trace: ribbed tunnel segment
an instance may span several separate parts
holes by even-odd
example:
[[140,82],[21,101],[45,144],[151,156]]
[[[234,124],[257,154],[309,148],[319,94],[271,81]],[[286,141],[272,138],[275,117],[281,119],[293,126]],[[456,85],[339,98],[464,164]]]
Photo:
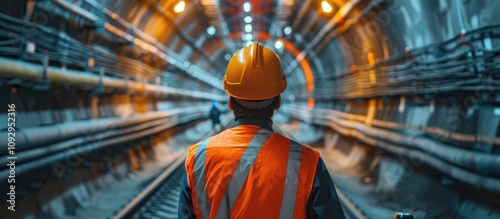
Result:
[[228,60],[236,50],[257,40],[280,55],[289,88],[282,94],[283,107],[274,114],[274,130],[319,151],[332,175],[345,211],[349,218],[389,218],[398,211],[410,213],[416,218],[500,218],[498,199],[500,192],[500,112],[498,91],[500,87],[500,24],[496,16],[500,3],[493,0],[424,0],[420,1],[380,0],[237,0],[196,0],[192,1],[156,0],[111,1],[107,0],[50,0],[44,1],[6,0],[0,8],[0,143],[3,162],[0,168],[0,191],[6,194],[0,212],[15,218],[80,218],[143,217],[175,218],[178,180],[182,168],[173,167],[182,161],[186,147],[220,130],[213,127],[209,119],[210,106],[214,104],[220,109],[223,129],[231,127],[233,119],[222,84]]

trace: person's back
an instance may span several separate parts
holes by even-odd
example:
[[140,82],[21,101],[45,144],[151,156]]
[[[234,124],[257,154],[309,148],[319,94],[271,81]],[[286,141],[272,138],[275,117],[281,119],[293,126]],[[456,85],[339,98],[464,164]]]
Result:
[[[188,180],[194,184],[199,182],[198,178],[205,177],[205,186],[193,185],[196,189],[196,194],[199,198],[208,200],[208,202],[198,202],[198,207],[203,218],[243,218],[247,215],[258,218],[291,218],[294,214],[303,217],[305,208],[298,208],[294,213],[295,205],[306,206],[313,182],[316,165],[308,165],[317,163],[319,156],[318,152],[294,142],[278,134],[254,125],[240,125],[208,139],[189,149],[189,158],[186,162],[186,167],[192,171]],[[196,161],[205,160],[204,165],[196,165]],[[301,159],[305,164],[301,166]],[[276,145],[288,145],[279,147]],[[205,176],[201,175],[204,171]]]
[[[281,101],[280,93],[286,89],[286,82],[279,59],[276,54],[258,43],[254,44],[238,51],[233,57],[245,55],[249,60],[234,64],[235,60],[231,59],[224,80],[225,89],[230,96],[228,105],[235,115],[235,126],[189,147],[186,162],[186,176],[182,182],[179,206],[179,218],[345,218],[329,174],[318,152],[308,147],[299,144],[273,131],[271,118],[274,110],[279,109]],[[266,75],[268,80],[259,88],[264,72],[263,65],[270,73]],[[237,66],[238,64],[250,65],[246,67]],[[242,68],[250,72],[239,72]],[[230,79],[241,80],[236,83]],[[252,89],[245,91],[245,87]],[[258,92],[252,92],[255,88]]]

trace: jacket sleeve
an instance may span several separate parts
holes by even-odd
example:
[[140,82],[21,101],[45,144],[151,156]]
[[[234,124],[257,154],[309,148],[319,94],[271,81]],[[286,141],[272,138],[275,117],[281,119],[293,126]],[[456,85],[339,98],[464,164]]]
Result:
[[180,195],[179,199],[178,212],[178,218],[181,219],[196,219],[195,214],[192,202],[191,191],[191,190],[188,185],[187,180],[187,175],[185,171],[184,174],[183,178],[181,182]]
[[325,218],[332,219],[345,219],[345,216],[337,195],[335,188],[330,175],[322,159],[319,158],[312,190],[307,204],[306,214],[308,219],[321,219]]

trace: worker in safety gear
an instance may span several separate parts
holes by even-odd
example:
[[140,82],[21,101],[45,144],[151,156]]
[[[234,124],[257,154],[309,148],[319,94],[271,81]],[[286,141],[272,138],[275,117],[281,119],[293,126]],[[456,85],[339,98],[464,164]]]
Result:
[[210,111],[210,117],[212,121],[212,129],[213,127],[214,131],[218,124],[222,130],[222,126],[220,120],[220,116],[221,112],[220,111],[217,107],[217,103],[214,99],[212,102],[212,107]]
[[345,218],[330,176],[318,152],[291,140],[273,131],[271,118],[274,110],[279,110],[281,102],[281,94],[287,87],[286,77],[283,72],[281,62],[277,54],[256,42],[236,52],[229,61],[223,82],[225,91],[229,94],[228,106],[235,114],[235,126],[189,147],[185,165],[186,175],[181,183],[181,187],[178,213],[180,218],[218,218],[255,219],[276,218],[326,218],[330,219]]

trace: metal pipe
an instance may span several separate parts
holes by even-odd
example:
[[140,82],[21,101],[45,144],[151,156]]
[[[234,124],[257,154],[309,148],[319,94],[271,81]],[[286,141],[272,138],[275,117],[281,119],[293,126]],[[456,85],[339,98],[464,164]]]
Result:
[[[441,136],[446,136],[451,139],[459,141],[472,143],[476,142],[480,142],[492,144],[500,144],[500,138],[496,137],[482,136],[478,136],[453,132],[448,131],[440,128],[434,127],[429,127],[408,125],[400,123],[379,120],[377,119],[371,119],[371,124],[376,127],[379,127],[388,129],[397,130],[406,129],[419,130],[426,133]],[[318,114],[322,115],[329,114],[327,115],[337,116],[345,119],[352,120],[360,122],[365,122],[369,119],[366,116],[346,113],[340,111],[328,109],[323,109],[315,108]]]
[[[222,89],[222,83],[219,79],[212,80],[208,77],[211,75],[204,70],[200,68],[196,69],[197,72],[194,72],[184,65],[185,61],[181,61],[171,55],[176,54],[154,38],[147,34],[143,32],[123,19],[121,18],[116,18],[120,23],[131,30],[145,41],[141,44],[147,45],[151,45],[147,47],[153,47],[158,49],[154,50],[157,55],[168,62],[173,64],[177,67],[184,70],[184,71],[192,76],[197,78],[201,81],[210,85],[218,89]],[[170,16],[170,20],[174,25],[179,32],[181,36],[196,50],[200,52],[211,64],[218,66],[219,69],[221,66],[215,63],[210,57],[205,50],[197,46],[193,39],[186,32],[179,28],[172,18]],[[104,12],[111,16],[113,13],[108,9],[101,6],[99,8]],[[154,9],[158,11],[158,4],[153,2],[155,4]],[[166,16],[163,12],[157,12],[162,15]],[[200,75],[201,72],[201,77],[196,77],[196,75]],[[131,36],[128,34],[124,34],[124,36]],[[111,27],[111,24],[107,24],[107,26]],[[188,66],[192,66],[191,62]],[[110,28],[108,31],[112,29]]]
[[[132,141],[155,134],[170,128],[176,125],[184,123],[205,117],[208,114],[204,113],[197,115],[189,113],[184,113],[186,116],[172,120],[173,122],[140,131],[133,131],[133,128],[129,130],[132,133],[125,135],[121,135],[121,134],[114,138],[92,142],[77,147],[65,148],[66,149],[59,152],[54,151],[54,147],[58,146],[57,144],[53,146],[43,147],[46,151],[36,156],[45,156],[38,159],[16,165],[16,175],[20,175],[39,168],[69,157],[80,157],[88,155],[93,151],[109,146],[126,143]],[[8,177],[10,169],[4,169],[0,171],[0,177]],[[232,120],[232,116],[227,116],[222,123],[228,126]]]
[[[114,138],[93,142],[83,145],[77,147],[67,148],[66,149],[56,153],[52,153],[49,147],[43,147],[47,150],[42,154],[36,156],[48,155],[38,159],[16,165],[16,175],[21,175],[38,168],[46,166],[63,159],[70,157],[81,157],[87,155],[93,151],[109,146],[122,144],[156,134],[174,126],[180,124],[204,117],[207,115],[205,114],[195,115],[186,112],[184,117],[178,119],[173,122],[140,131],[135,132],[125,135],[120,135]],[[0,171],[0,177],[8,177],[10,169],[7,168]],[[226,121],[227,123],[232,119],[228,116]]]
[[[453,178],[479,188],[493,191],[500,192],[500,180],[493,178],[477,174],[451,165],[444,161],[433,156],[421,156],[420,159],[429,165],[434,167],[444,173],[449,174]],[[378,146],[392,153],[402,155],[408,157],[417,154],[421,154],[421,151],[417,150],[409,149],[393,144],[380,141],[378,139],[372,138],[356,130],[350,133],[350,131],[344,131],[338,127],[334,129],[344,134],[352,136],[369,144]]]
[[[192,114],[200,113],[208,115],[209,108],[197,106],[167,111],[150,112],[138,115],[128,118],[105,118],[96,120],[78,121],[70,122],[51,126],[41,127],[30,127],[17,130],[16,143],[16,150],[20,151],[72,138],[79,136],[91,135],[97,133],[140,124],[151,121],[172,117],[176,115],[185,113]],[[0,144],[5,145],[8,143],[6,138],[0,138]],[[7,136],[7,131],[0,132],[0,136]]]
[[[116,88],[128,90],[133,90],[150,95],[163,97],[168,95],[183,96],[200,99],[224,101],[228,98],[222,96],[204,92],[188,90],[137,82],[124,79],[120,79],[102,75],[102,76],[87,72],[64,69],[48,66],[46,73],[46,78],[51,82],[62,84],[69,84],[82,86],[86,85],[101,86],[105,88]],[[40,81],[44,73],[44,67],[40,65],[25,62],[12,59],[0,58],[0,77],[22,79],[32,81]]]
[[69,2],[61,0],[53,0],[53,2],[54,2],[60,6],[68,11],[69,11],[94,23],[101,21],[101,18],[98,17],[92,13],[75,5],[69,3]]
[[290,37],[294,34],[295,30],[299,27],[297,27],[302,21],[306,13],[310,7],[312,0],[306,0],[303,4],[298,14],[290,26],[292,32],[288,35],[284,37],[288,40],[286,41],[290,41]]
[[408,136],[387,130],[368,126],[362,123],[352,121],[329,115],[322,114],[318,112],[303,109],[298,111],[296,115],[300,117],[306,116],[313,123],[327,125],[334,123],[352,130],[356,130],[382,141],[387,141],[406,146],[418,149],[462,167],[475,170],[481,173],[500,173],[500,155],[489,154],[456,148],[450,145],[439,143],[427,138],[415,136]]
[[[151,121],[129,126],[118,130],[114,129],[110,130],[102,130],[96,133],[90,134],[86,134],[82,133],[82,136],[77,137],[62,141],[58,141],[57,143],[41,147],[38,147],[16,153],[18,162],[23,162],[27,161],[43,156],[63,150],[68,149],[82,145],[86,143],[93,142],[101,141],[112,137],[134,133],[143,130],[152,128],[164,124],[175,124],[182,123],[186,120],[191,118],[178,119],[178,121],[173,118],[160,118],[162,119],[153,120]],[[189,117],[194,117],[194,119],[198,119],[206,117],[207,113],[201,113],[188,113]]]
[[[99,142],[95,142],[74,148],[73,150],[64,150],[61,152],[54,154],[35,160],[22,164],[16,166],[16,174],[23,174],[34,169],[46,166],[59,160],[69,157],[73,157],[82,156],[82,154],[87,154],[92,151],[102,148],[106,146],[114,145],[122,143],[125,143],[160,132],[161,131],[172,126],[168,124],[161,126],[157,127],[129,135],[111,139]],[[0,172],[0,176],[7,177],[9,173],[9,169],[5,169]]]
[[[116,20],[121,24],[140,37],[140,40],[131,35],[122,31],[111,24],[103,20],[92,13],[76,5],[73,5],[61,0],[53,0],[53,2],[59,5],[67,10],[92,22],[95,24],[101,22],[105,29],[113,34],[130,42],[134,42],[138,46],[157,55],[159,57],[181,69],[182,69],[193,77],[195,73],[183,65],[185,61],[181,61],[177,58],[173,57],[173,54],[177,55],[155,39],[149,35],[143,32],[123,19],[117,17]],[[221,82],[217,80],[210,80],[210,74],[202,70],[202,77],[196,77],[201,81],[210,85],[218,89],[222,89]],[[97,9],[99,9],[112,18],[115,13],[106,8],[94,1],[85,1]],[[195,74],[199,74],[199,72]]]
[[[475,170],[480,173],[500,173],[500,156],[496,155],[485,154],[454,148],[450,146],[433,142],[424,138],[412,137],[408,137],[393,133],[389,133],[361,124],[355,124],[351,121],[348,121],[333,117],[321,116],[317,113],[313,113],[312,111],[298,110],[294,112],[289,109],[287,111],[293,116],[306,122],[313,123],[330,127],[343,135],[354,137],[370,145],[380,147],[393,153],[406,156],[415,155],[424,155],[427,153],[432,156],[419,156],[418,158],[422,161],[449,175],[454,178],[479,188],[500,192],[500,180],[481,175],[459,168],[464,167]],[[411,149],[406,147],[401,147],[401,143],[403,144],[420,150]],[[445,161],[451,162],[459,167],[451,165]]]

